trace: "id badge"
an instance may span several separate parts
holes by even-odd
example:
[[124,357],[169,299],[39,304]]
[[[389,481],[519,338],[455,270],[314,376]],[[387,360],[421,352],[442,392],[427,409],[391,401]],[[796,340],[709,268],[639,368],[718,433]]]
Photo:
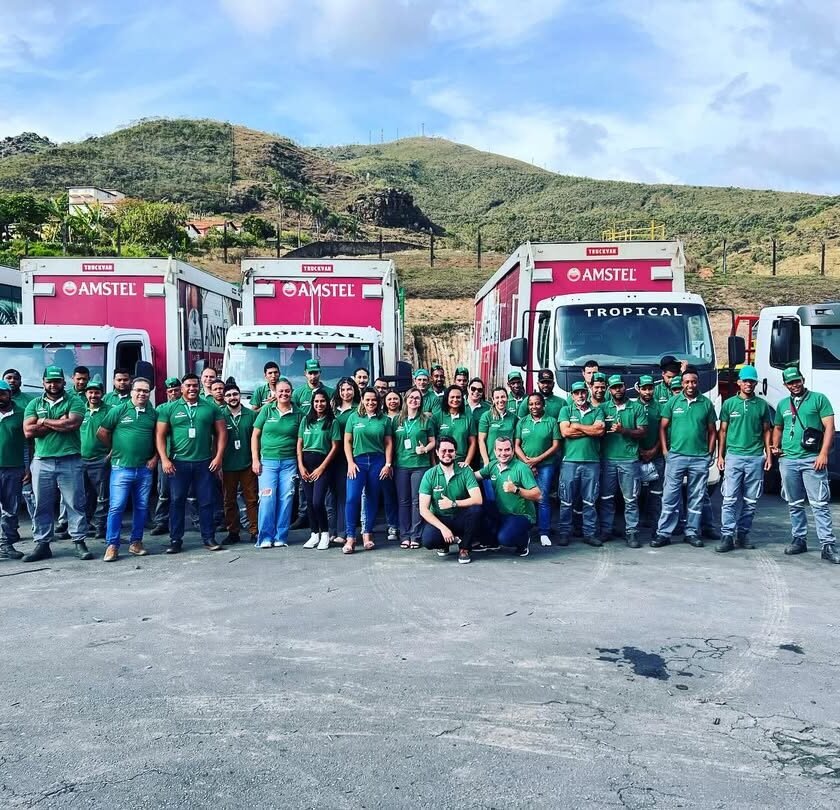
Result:
[[404,447],[407,451],[408,450],[412,449],[412,443],[411,439],[405,439],[404,442]]
[[241,441],[239,440],[235,440],[234,443],[234,449],[236,450],[240,450],[241,448]]
[[197,438],[196,437],[196,430],[193,426],[188,429],[188,438],[193,439]]

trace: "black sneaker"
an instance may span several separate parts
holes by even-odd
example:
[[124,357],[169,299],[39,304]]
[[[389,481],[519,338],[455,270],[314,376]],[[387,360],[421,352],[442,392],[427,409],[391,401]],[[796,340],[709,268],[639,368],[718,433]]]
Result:
[[460,549],[458,555],[458,564],[467,564],[471,563],[471,555],[469,549]]
[[603,545],[602,541],[598,537],[592,536],[583,536],[583,542],[588,545],[595,547],[600,547]]
[[721,534],[716,527],[712,526],[706,526],[701,529],[701,536],[706,539],[719,540],[721,539]]
[[76,550],[76,554],[79,559],[84,560],[92,560],[94,557],[93,553],[89,551],[88,547],[84,541],[75,541],[74,543]]
[[627,547],[635,549],[641,548],[641,543],[638,536],[637,532],[633,531],[628,531],[626,535],[626,543]]
[[686,535],[684,538],[684,542],[696,548],[704,547],[705,544],[702,538],[695,535]]
[[176,554],[181,553],[182,549],[182,542],[170,542],[168,546],[166,546],[165,551],[166,554]]
[[530,537],[529,537],[524,547],[517,550],[518,556],[525,557],[529,556],[530,550]]
[[52,556],[51,548],[49,543],[40,543],[35,546],[33,551],[21,557],[23,562],[36,562],[51,558]]
[[735,541],[731,535],[723,535],[720,541],[715,547],[715,551],[719,553],[726,553],[735,549],[736,547]]
[[805,538],[793,538],[791,542],[784,550],[784,554],[791,556],[807,552],[807,546]]
[[2,543],[0,546],[0,558],[13,559],[18,560],[23,558],[24,554],[16,549],[12,543]]
[[226,537],[222,540],[221,545],[230,545],[234,544],[239,543],[241,539],[239,533],[229,532]]
[[757,548],[749,539],[749,533],[738,534],[738,535],[734,542],[735,548],[751,550]]
[[671,544],[671,538],[667,536],[663,535],[655,535],[651,540],[649,544],[651,548],[660,548]]
[[152,536],[161,536],[167,534],[169,530],[168,525],[164,524],[157,524],[151,529],[150,534]]
[[834,543],[830,543],[822,545],[821,555],[821,559],[836,564],[840,564],[840,554],[837,550]]

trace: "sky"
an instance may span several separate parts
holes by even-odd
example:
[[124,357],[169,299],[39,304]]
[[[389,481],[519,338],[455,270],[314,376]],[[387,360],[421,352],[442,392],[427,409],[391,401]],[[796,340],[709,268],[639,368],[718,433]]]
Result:
[[93,0],[0,0],[0,138],[31,130],[60,142],[103,134],[146,117],[209,117],[287,136],[306,146],[386,141],[424,133],[521,159],[560,173],[610,179],[761,188],[840,194],[840,3],[835,0],[276,0],[150,0],[135,4]]

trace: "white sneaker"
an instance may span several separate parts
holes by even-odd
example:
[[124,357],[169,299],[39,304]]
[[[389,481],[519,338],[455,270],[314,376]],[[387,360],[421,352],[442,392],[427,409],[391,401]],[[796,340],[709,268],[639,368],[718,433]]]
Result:
[[317,550],[325,550],[329,548],[330,544],[330,539],[329,532],[320,532],[320,538],[317,545]]
[[287,547],[288,545],[289,544],[283,541],[273,541],[272,544],[273,547]]
[[315,548],[319,543],[320,539],[320,535],[316,532],[312,532],[309,539],[303,544],[303,548],[310,549]]
[[270,540],[262,540],[258,545],[258,547],[262,549],[271,548],[272,546],[272,541]]
[[552,544],[550,539],[548,535],[541,535],[540,538],[541,545],[544,547],[550,547]]

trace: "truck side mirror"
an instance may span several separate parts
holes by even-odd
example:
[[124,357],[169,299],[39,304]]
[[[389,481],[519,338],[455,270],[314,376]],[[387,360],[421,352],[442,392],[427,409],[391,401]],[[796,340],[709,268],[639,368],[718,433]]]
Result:
[[510,365],[523,368],[527,367],[528,351],[528,339],[523,337],[516,338],[511,341],[509,354],[510,356]]
[[734,367],[745,363],[746,351],[745,341],[742,336],[736,335],[730,335],[728,338],[727,350],[728,349],[729,366]]
[[155,387],[155,380],[154,378],[155,374],[153,364],[147,361],[141,360],[136,363],[134,373],[134,378],[141,377],[148,379],[150,383],[153,391]]
[[404,391],[412,386],[412,364],[406,361],[398,361],[397,365],[396,384],[397,390]]

